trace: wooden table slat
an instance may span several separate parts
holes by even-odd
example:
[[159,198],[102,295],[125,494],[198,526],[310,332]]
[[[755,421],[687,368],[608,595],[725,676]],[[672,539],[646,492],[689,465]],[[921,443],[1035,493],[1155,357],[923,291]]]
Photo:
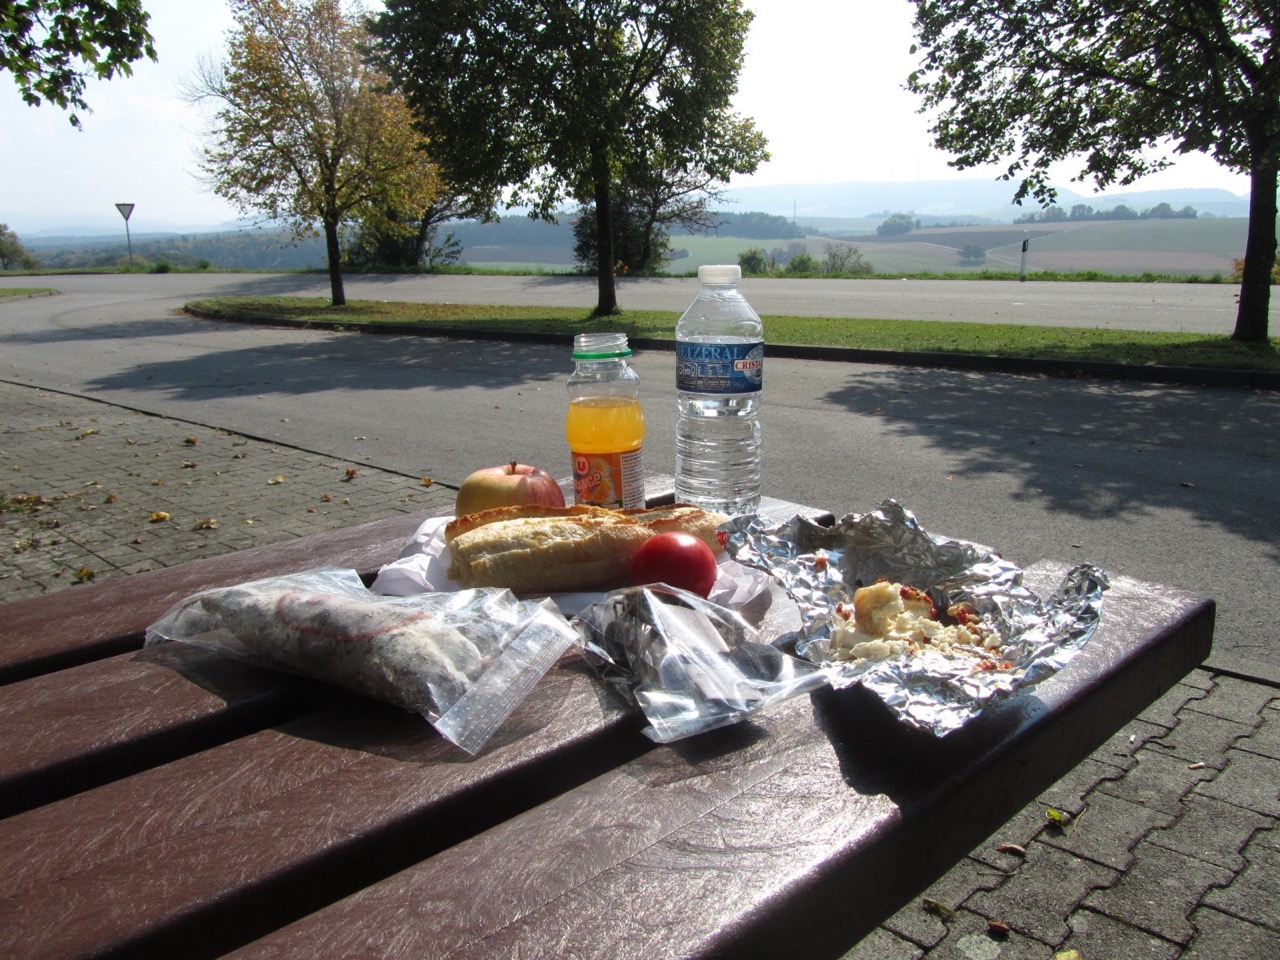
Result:
[[0,755],[0,818],[199,751],[345,697],[325,685],[261,670],[205,650],[180,643],[121,655],[0,687],[0,726],[4,727],[7,747]]
[[[0,878],[0,900],[19,920],[0,933],[0,943],[42,943],[28,956],[91,957],[105,946],[164,951],[159,944],[177,949],[192,938],[210,944],[252,928],[254,920],[269,928],[349,893],[353,884],[378,879],[652,747],[638,732],[639,720],[601,690],[582,668],[566,664],[544,679],[479,758],[469,759],[418,718],[393,708],[358,704],[305,717],[0,821],[0,858],[18,857],[31,848],[51,850],[37,862]],[[131,911],[123,917],[109,900],[96,900],[92,892],[113,884],[122,871],[136,877]],[[241,904],[230,917],[223,912],[245,888],[266,899],[244,916]]]

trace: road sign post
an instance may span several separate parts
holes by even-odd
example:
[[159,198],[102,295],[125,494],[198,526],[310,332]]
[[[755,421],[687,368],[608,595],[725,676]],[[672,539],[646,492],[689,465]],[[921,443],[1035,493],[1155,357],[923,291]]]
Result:
[[129,259],[129,266],[133,267],[133,258],[131,244],[131,238],[129,228],[129,220],[135,204],[131,203],[117,203],[115,206],[125,220]]

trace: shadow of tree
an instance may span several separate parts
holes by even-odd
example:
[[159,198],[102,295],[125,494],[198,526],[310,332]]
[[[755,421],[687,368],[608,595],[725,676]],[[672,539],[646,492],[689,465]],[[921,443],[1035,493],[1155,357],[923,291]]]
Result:
[[[182,329],[177,325],[191,319],[178,316],[170,318],[158,318],[113,322],[101,322],[85,326],[51,326],[39,327],[0,334],[0,343],[33,345],[50,343],[106,341],[158,337],[172,337]],[[203,321],[202,332],[234,332],[244,327],[226,324],[212,324]]]
[[1040,507],[1085,520],[1133,519],[1167,507],[1265,545],[1273,559],[1280,560],[1280,472],[1275,469],[1280,456],[1280,398],[1274,394],[1209,388],[1179,389],[1084,381],[901,368],[876,369],[874,375],[855,375],[821,398],[852,412],[877,416],[889,434],[924,442],[939,453],[954,475],[978,478],[997,473],[1014,482],[1014,500],[1033,500]]
[[255,393],[297,395],[336,390],[389,391],[424,388],[444,392],[467,389],[496,389],[527,383],[564,380],[567,360],[558,351],[530,349],[528,345],[501,341],[469,341],[392,335],[372,336],[327,335],[296,341],[206,351],[197,356],[143,363],[87,381],[89,389],[109,391],[142,387],[166,393],[175,400],[201,400]]

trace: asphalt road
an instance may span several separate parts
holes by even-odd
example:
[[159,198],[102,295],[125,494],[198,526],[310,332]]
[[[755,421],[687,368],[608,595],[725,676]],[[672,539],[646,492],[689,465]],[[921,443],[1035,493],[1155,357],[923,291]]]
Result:
[[[1113,572],[1209,593],[1221,603],[1213,667],[1280,684],[1275,617],[1280,604],[1280,431],[1280,395],[1223,389],[1163,387],[774,358],[766,364],[765,488],[776,495],[843,513],[868,510],[890,496],[912,509],[929,530],[985,542],[1023,565],[1044,557],[1095,562]],[[470,470],[516,458],[567,474],[567,451],[561,435],[569,351],[550,346],[248,327],[194,320],[177,312],[187,298],[214,293],[324,293],[322,277],[187,274],[40,278],[60,296],[0,302],[0,379],[75,394],[456,485]],[[951,284],[928,281],[756,281],[746,292],[762,313],[797,313],[831,285],[852,314],[957,319],[999,319],[1033,295],[1037,321],[1132,327],[1138,315],[1163,328],[1190,329],[1221,323],[1235,295],[1229,288],[1150,285]],[[593,304],[591,281],[529,278],[430,277],[352,280],[349,297]],[[636,355],[649,429],[645,463],[651,470],[672,471],[672,355],[657,350]],[[694,281],[625,281],[623,306],[681,309],[694,292]],[[30,278],[3,278],[1,285],[30,286]],[[805,288],[788,301],[793,283]]]
[[[1238,288],[1234,285],[912,280],[903,279],[811,280],[746,278],[741,288],[758,312],[769,315],[912,319],[1228,334],[1233,329]],[[54,286],[68,298],[92,298],[108,316],[114,307],[138,302],[179,303],[194,297],[220,295],[329,295],[327,277],[311,274],[151,274],[61,276],[54,278],[0,277],[0,286]],[[346,285],[348,299],[359,299],[579,307],[589,311],[596,303],[596,280],[572,276],[350,276]],[[623,278],[617,285],[621,308],[682,311],[697,292],[697,281],[690,278]],[[1280,331],[1280,297],[1271,298],[1271,329]]]

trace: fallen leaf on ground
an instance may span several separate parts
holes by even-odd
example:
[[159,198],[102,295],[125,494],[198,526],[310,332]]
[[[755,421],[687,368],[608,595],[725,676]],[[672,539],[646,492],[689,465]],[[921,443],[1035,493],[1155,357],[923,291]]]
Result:
[[204,529],[216,529],[218,526],[218,522],[215,518],[207,517],[197,521],[193,529],[199,530]]
[[277,485],[282,484],[286,481],[286,477],[283,475],[279,475],[267,481],[269,485]]
[[198,444],[198,437],[189,437],[184,439],[184,444],[189,446],[193,446]]
[[149,521],[153,523],[163,522],[170,519],[170,513],[163,511],[155,511],[149,514]]
[[1071,821],[1072,817],[1070,813],[1054,807],[1048,807],[1045,812],[1046,819],[1053,824],[1061,828],[1067,826]]
[[949,919],[953,918],[957,915],[957,911],[953,908],[935,899],[925,897],[922,902],[926,910],[945,919]]

